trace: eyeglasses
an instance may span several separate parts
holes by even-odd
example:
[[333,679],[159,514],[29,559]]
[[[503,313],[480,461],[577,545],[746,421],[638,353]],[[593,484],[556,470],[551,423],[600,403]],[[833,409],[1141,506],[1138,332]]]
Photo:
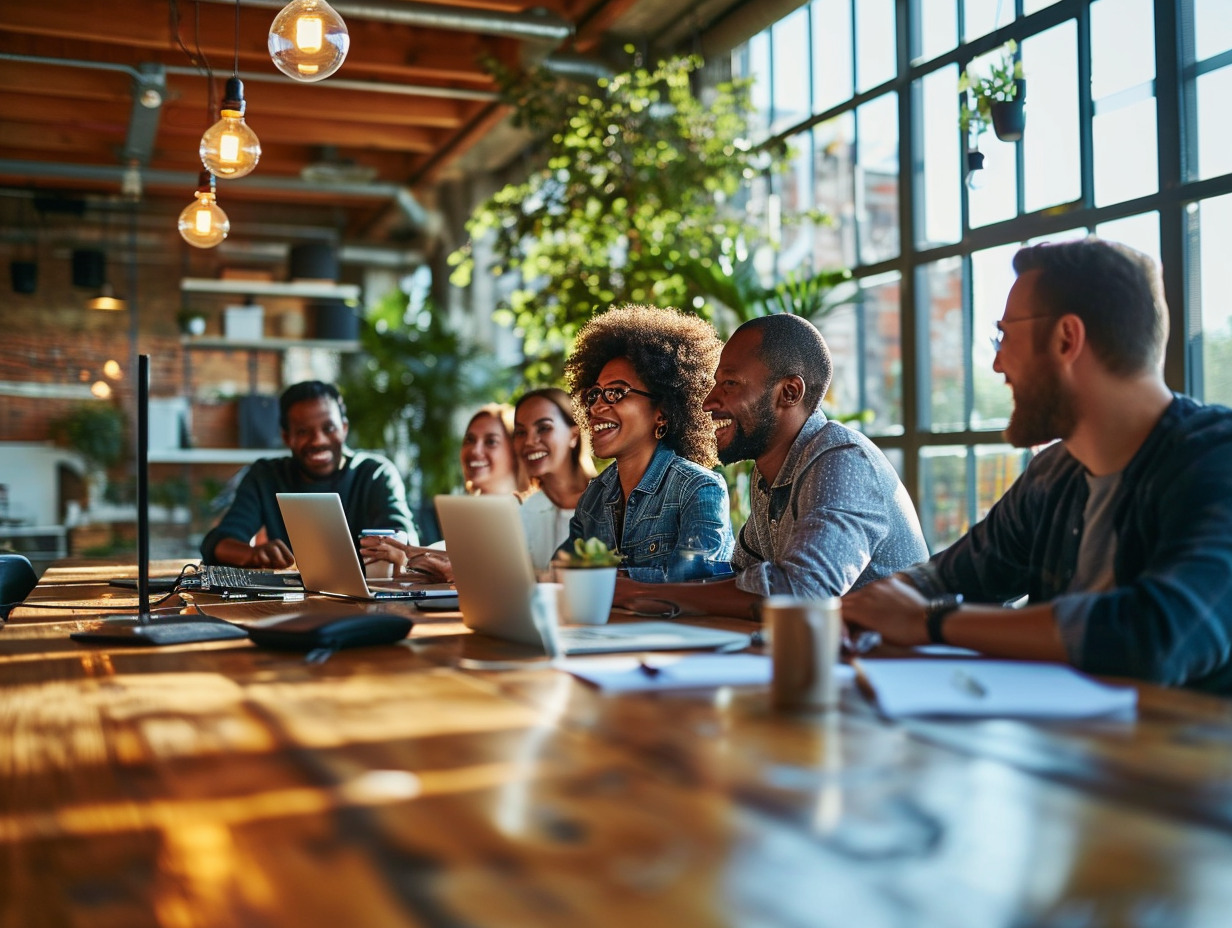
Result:
[[1000,352],[1005,333],[1003,329],[1003,325],[1025,321],[1046,318],[1053,318],[1053,315],[1044,313],[1046,314],[1035,314],[1009,319],[1000,320],[994,323],[995,334],[989,338],[995,354]]
[[585,391],[582,395],[584,406],[589,410],[601,397],[608,406],[615,405],[622,401],[627,395],[631,393],[646,397],[653,400],[655,396],[651,393],[626,386],[601,387],[595,386]]

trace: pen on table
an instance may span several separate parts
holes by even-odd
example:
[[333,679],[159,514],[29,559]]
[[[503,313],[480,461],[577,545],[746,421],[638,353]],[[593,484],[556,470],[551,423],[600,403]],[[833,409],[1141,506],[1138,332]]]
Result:
[[958,689],[976,698],[985,698],[988,694],[987,688],[976,678],[961,669],[956,669],[951,678],[952,684]]

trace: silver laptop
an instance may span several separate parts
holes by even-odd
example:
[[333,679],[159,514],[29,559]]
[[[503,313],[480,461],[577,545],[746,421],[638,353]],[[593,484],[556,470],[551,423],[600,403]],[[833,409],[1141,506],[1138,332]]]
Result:
[[303,585],[307,591],[367,600],[423,600],[457,595],[451,585],[400,582],[395,580],[367,580],[339,497],[336,493],[277,493],[277,499]]
[[[534,623],[531,606],[536,580],[529,550],[524,535],[516,498],[511,495],[435,497],[436,510],[445,536],[464,624],[471,630],[544,649],[543,641]],[[599,626],[562,626],[559,631],[559,648],[566,654],[599,653],[653,650],[736,649],[748,645],[749,635],[668,622],[623,622]]]

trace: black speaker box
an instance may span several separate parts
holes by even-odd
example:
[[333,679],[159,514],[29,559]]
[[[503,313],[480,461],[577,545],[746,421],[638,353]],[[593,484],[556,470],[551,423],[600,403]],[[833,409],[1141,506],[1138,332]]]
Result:
[[14,293],[23,294],[32,294],[36,292],[38,275],[38,264],[33,261],[25,261],[13,260],[10,264],[11,286]]
[[284,447],[279,426],[279,403],[277,397],[264,395],[254,394],[238,397],[238,432],[239,444],[241,448],[272,449]]
[[291,246],[289,257],[289,276],[291,280],[299,280],[303,279],[337,281],[339,274],[339,262],[336,249],[331,244],[319,243],[308,243]]
[[72,266],[72,283],[74,287],[96,289],[101,287],[105,279],[105,253],[99,250],[89,249],[77,249],[72,252],[71,260]]

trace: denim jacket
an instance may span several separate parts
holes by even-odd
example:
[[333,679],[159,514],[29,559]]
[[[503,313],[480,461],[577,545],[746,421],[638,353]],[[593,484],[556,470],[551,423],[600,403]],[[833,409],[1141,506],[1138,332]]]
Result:
[[696,579],[730,572],[729,560],[734,547],[726,485],[721,475],[681,457],[660,443],[646,471],[626,503],[622,537],[616,538],[616,527],[621,498],[618,465],[613,464],[591,482],[577,504],[571,523],[569,537],[560,550],[572,551],[575,539],[595,537],[622,552],[629,577],[646,583]]

